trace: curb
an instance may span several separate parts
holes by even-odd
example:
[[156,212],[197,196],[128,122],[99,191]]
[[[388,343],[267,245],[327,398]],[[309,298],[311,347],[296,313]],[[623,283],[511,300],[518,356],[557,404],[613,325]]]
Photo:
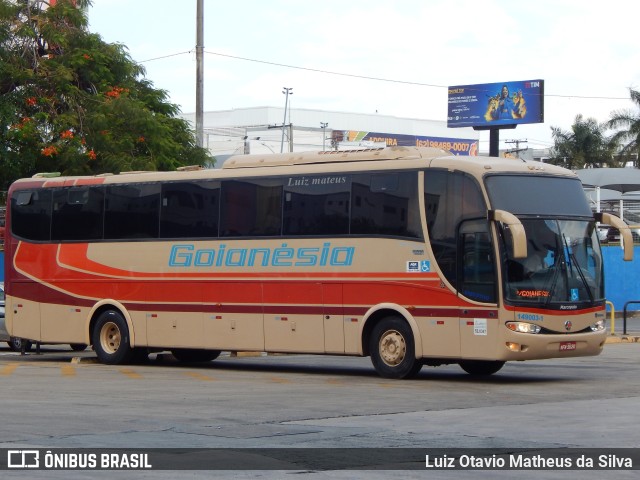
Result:
[[607,337],[606,342],[607,344],[612,343],[640,343],[640,336],[636,335],[621,335],[619,336],[614,334]]

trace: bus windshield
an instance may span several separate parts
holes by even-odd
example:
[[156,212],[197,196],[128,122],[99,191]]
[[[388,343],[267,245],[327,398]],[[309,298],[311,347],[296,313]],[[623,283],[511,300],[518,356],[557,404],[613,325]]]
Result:
[[[601,253],[593,222],[581,220],[531,219],[521,219],[527,235],[527,257],[523,259],[512,258],[510,245],[506,245],[503,251],[506,257],[505,280],[505,298],[510,303],[534,303],[556,309],[560,303],[566,308],[566,303],[590,305],[604,300],[604,290]],[[501,235],[509,243],[511,235]]]
[[510,303],[523,303],[552,308],[578,308],[578,304],[585,307],[604,301],[603,265],[601,252],[591,211],[584,195],[578,195],[582,188],[580,181],[572,178],[542,176],[528,177],[513,175],[497,175],[486,178],[487,187],[493,208],[505,209],[519,217],[525,229],[527,241],[527,257],[523,259],[512,258],[511,235],[505,231],[508,227],[502,226],[503,259],[505,257],[505,299]]

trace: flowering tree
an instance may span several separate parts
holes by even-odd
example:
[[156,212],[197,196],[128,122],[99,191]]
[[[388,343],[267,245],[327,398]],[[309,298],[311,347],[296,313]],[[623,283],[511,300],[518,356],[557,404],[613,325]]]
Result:
[[92,174],[133,170],[171,170],[183,165],[202,164],[213,161],[205,150],[195,145],[195,138],[187,122],[177,117],[179,107],[168,102],[166,92],[155,88],[144,76],[144,68],[132,61],[123,45],[105,43],[100,36],[89,32],[86,11],[90,0],[0,0],[0,190],[6,190],[9,183],[17,178],[45,171],[59,171],[65,174]]

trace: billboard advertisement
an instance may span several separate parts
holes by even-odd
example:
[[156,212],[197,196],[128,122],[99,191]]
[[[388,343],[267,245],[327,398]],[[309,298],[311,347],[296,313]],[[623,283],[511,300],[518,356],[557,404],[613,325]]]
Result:
[[356,147],[370,147],[379,146],[383,144],[387,146],[410,146],[439,148],[450,152],[454,155],[476,156],[478,153],[478,140],[472,139],[412,135],[383,133],[363,131],[351,131],[333,130],[332,140],[333,146]]
[[478,127],[488,129],[494,127],[531,123],[544,123],[544,80],[537,80],[515,81],[486,84],[455,86],[449,87],[448,94],[448,106],[447,127]]

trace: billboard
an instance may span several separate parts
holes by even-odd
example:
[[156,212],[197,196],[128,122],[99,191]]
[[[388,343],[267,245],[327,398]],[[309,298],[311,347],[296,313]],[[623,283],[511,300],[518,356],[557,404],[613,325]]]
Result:
[[447,127],[478,127],[488,129],[494,127],[531,123],[544,123],[544,80],[515,81],[486,84],[455,86],[449,87],[448,94],[448,106]]
[[439,148],[450,152],[454,155],[475,156],[478,154],[478,140],[472,139],[426,136],[421,136],[401,134],[394,134],[364,131],[350,131],[334,130],[332,136],[332,142],[334,146],[355,147],[396,146],[410,146]]

